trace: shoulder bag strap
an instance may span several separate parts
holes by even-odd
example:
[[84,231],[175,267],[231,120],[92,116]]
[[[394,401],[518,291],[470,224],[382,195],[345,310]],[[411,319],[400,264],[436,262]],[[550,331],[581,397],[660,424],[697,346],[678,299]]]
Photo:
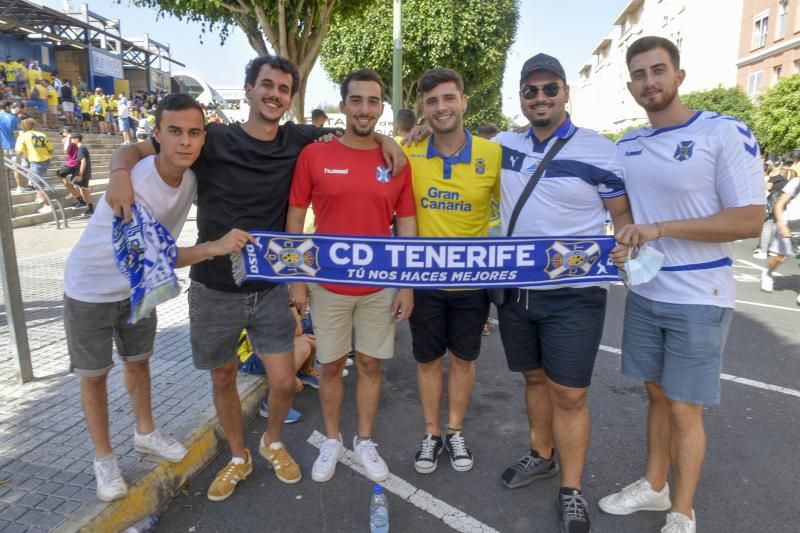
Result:
[[570,136],[558,139],[542,160],[529,181],[523,190],[515,206],[510,219],[507,232],[507,236],[511,236],[521,211],[544,172],[556,155],[571,138],[572,134]]

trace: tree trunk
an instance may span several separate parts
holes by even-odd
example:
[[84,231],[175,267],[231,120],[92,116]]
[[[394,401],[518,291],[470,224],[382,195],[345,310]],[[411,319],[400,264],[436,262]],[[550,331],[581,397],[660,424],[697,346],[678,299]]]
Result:
[[300,81],[299,88],[293,99],[292,106],[292,111],[295,117],[295,122],[299,124],[305,123],[304,106],[304,101],[308,79],[310,72],[300,72]]

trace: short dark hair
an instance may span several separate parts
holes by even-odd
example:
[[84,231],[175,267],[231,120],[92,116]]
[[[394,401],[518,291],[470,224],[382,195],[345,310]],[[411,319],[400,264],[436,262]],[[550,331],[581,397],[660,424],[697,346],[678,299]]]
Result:
[[368,81],[378,83],[381,89],[381,100],[383,101],[385,92],[384,89],[384,84],[382,79],[378,73],[370,69],[366,68],[350,72],[343,80],[340,87],[340,92],[342,101],[345,101],[347,97],[349,88],[349,83],[355,81]]
[[638,39],[631,44],[626,53],[626,63],[629,69],[633,57],[642,53],[648,52],[655,49],[660,48],[664,49],[669,55],[673,67],[677,70],[680,68],[680,53],[676,45],[670,40],[663,37],[655,36],[646,36]]
[[311,116],[312,120],[316,120],[318,118],[327,118],[327,115],[324,110],[320,109],[315,109],[311,112]]
[[74,133],[70,136],[74,139],[79,140],[77,141],[82,141],[83,139],[82,133]]
[[408,131],[415,127],[416,123],[416,117],[413,111],[409,109],[399,109],[397,116],[397,129],[401,129],[405,131]]
[[299,89],[300,79],[299,71],[296,65],[288,59],[279,56],[267,55],[262,55],[251,60],[247,65],[245,69],[245,84],[254,86],[258,78],[258,76],[263,66],[268,66],[273,69],[289,74],[292,78],[291,95],[294,96]]
[[0,106],[2,109],[6,109],[11,107],[12,104],[11,101],[6,100],[5,102],[4,100]]
[[427,70],[419,79],[417,85],[418,94],[421,95],[432,90],[443,83],[453,82],[463,95],[464,89],[464,85],[463,80],[459,73],[452,69],[448,68],[435,68]]
[[203,122],[205,122],[205,114],[201,105],[190,95],[182,93],[176,93],[165,96],[157,105],[155,116],[155,126],[160,128],[160,123],[162,115],[164,111],[179,111],[189,109],[197,109],[203,118]]
[[476,132],[479,136],[487,135],[494,135],[498,133],[498,128],[494,123],[488,122],[483,122],[478,125]]

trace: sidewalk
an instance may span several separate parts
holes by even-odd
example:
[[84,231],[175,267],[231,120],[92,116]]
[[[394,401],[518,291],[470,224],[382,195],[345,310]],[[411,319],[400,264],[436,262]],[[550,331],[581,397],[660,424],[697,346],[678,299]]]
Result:
[[[159,324],[154,355],[151,362],[154,421],[190,447],[190,453],[181,464],[160,463],[133,450],[134,422],[119,363],[112,369],[108,380],[111,441],[130,490],[128,498],[107,504],[96,499],[92,465],[93,447],[81,411],[78,378],[68,373],[69,363],[62,320],[63,292],[63,268],[66,257],[87,223],[82,219],[72,219],[68,230],[56,230],[53,224],[14,230],[35,380],[25,385],[17,385],[14,362],[11,356],[4,295],[0,291],[0,531],[99,531],[115,533],[144,515],[157,513],[187,478],[207,464],[221,448],[208,373],[194,370],[191,359],[186,296],[182,295],[159,307]],[[238,385],[246,416],[253,416],[263,393],[263,379],[241,374]],[[179,241],[188,244],[196,239],[195,221],[191,217]],[[183,288],[188,287],[188,268],[178,272]]]

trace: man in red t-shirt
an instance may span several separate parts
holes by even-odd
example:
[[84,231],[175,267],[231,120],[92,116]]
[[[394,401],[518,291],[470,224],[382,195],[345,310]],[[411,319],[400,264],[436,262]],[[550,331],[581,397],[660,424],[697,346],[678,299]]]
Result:
[[[295,169],[291,188],[286,226],[287,232],[302,233],[307,208],[313,204],[317,232],[323,234],[390,236],[393,217],[397,216],[396,229],[399,236],[417,236],[410,164],[398,176],[391,176],[375,138],[374,128],[383,111],[383,82],[375,71],[364,69],[349,74],[342,84],[340,109],[346,116],[346,131],[342,137],[331,142],[308,145],[300,154]],[[290,283],[290,299],[300,312],[304,313],[308,290],[317,344],[317,358],[321,364],[320,397],[327,435],[312,469],[312,480],[325,482],[333,476],[337,462],[344,452],[339,422],[343,395],[342,373],[355,331],[356,366],[358,370],[357,391],[358,433],[354,439],[354,452],[370,479],[377,482],[388,479],[388,467],[378,454],[372,438],[373,425],[380,396],[381,380],[381,360],[392,358],[394,351],[395,323],[409,318],[413,305],[413,290],[343,285]]]

